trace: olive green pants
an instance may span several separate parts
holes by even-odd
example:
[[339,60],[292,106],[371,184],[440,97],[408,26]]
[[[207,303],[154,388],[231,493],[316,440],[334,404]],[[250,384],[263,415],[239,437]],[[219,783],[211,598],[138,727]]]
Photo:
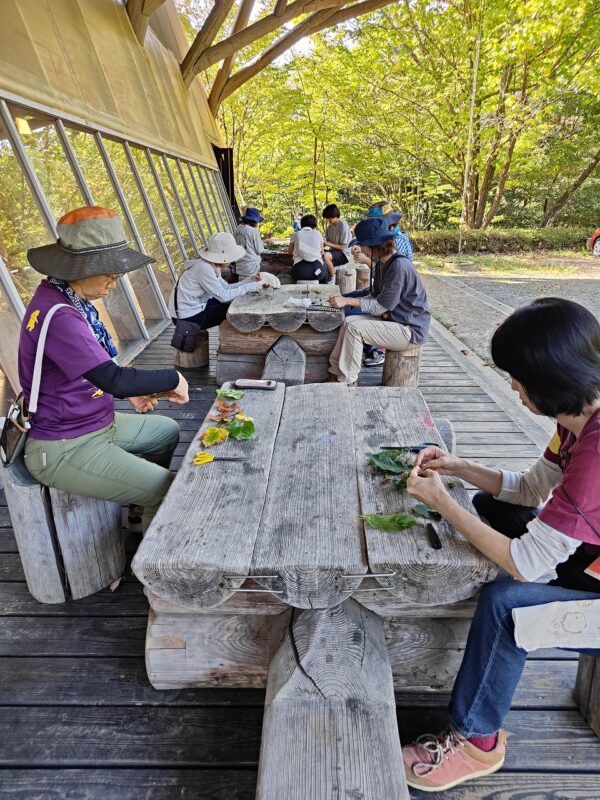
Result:
[[174,477],[168,468],[173,453],[179,441],[179,425],[170,418],[152,414],[144,415],[116,413],[113,423],[97,431],[72,439],[45,441],[28,437],[25,449],[25,463],[32,476],[42,484],[78,495],[124,503],[144,506],[142,526],[145,531],[156,512]]

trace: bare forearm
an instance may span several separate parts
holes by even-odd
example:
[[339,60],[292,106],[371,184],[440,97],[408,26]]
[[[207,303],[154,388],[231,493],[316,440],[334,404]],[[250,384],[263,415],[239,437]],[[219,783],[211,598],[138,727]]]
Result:
[[436,505],[439,512],[480,552],[489,559],[504,569],[516,579],[521,581],[525,580],[514,564],[510,550],[510,539],[492,528],[458,504],[450,495],[445,494]]
[[470,483],[480,489],[485,491],[494,496],[498,495],[502,488],[502,474],[501,470],[488,467],[470,461],[466,459],[459,459],[459,465],[452,471],[455,476]]

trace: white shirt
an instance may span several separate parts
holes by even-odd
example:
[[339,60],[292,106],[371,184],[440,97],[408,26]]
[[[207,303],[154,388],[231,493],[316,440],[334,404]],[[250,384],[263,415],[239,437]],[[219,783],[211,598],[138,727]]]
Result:
[[201,259],[192,259],[184,263],[184,271],[179,278],[177,290],[178,314],[175,313],[175,288],[172,290],[168,305],[169,313],[172,318],[187,319],[196,315],[204,310],[209,299],[214,298],[227,304],[237,297],[259,289],[261,284],[257,282],[247,280],[234,284],[228,284],[221,276],[213,265]]
[[303,260],[308,262],[318,260],[322,261],[323,241],[323,237],[321,233],[315,229],[308,227],[302,227],[299,232],[294,232],[290,237],[290,242],[294,247],[292,256],[294,265]]

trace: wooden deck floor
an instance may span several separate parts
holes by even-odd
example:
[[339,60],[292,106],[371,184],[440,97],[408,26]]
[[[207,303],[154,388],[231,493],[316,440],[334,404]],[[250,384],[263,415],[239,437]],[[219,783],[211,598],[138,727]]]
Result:
[[[147,683],[143,652],[148,607],[138,582],[131,578],[113,594],[108,590],[89,598],[59,606],[41,605],[32,599],[26,589],[4,496],[0,495],[0,798],[47,798],[171,800],[175,798],[222,800],[250,800],[254,795],[264,693],[256,690],[209,690],[155,691]],[[531,657],[507,724],[510,738],[506,764],[501,773],[445,793],[444,797],[463,800],[527,798],[600,798],[600,742],[585,725],[572,699],[577,661],[567,652],[551,651]],[[507,468],[523,468],[536,457],[545,433],[509,398],[500,378],[483,370],[437,325],[424,353],[421,387],[434,414],[452,419],[457,432],[459,453]],[[443,725],[446,695],[397,693],[399,728],[403,739]],[[197,372],[191,379],[194,389],[190,406],[163,410],[181,423],[182,441],[177,453],[176,467],[214,396],[214,357],[209,368]],[[136,366],[167,366],[173,357],[164,334],[136,360]],[[377,383],[381,370],[364,371],[363,382]],[[138,541],[128,536],[128,551],[133,552]]]

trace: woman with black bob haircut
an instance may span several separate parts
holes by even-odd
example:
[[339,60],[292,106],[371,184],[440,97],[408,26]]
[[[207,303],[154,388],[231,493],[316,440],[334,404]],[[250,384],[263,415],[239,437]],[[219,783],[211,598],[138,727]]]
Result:
[[[556,418],[557,429],[542,457],[525,472],[512,472],[483,466],[430,446],[419,454],[407,485],[408,493],[436,509],[478,550],[510,574],[485,585],[479,597],[460,670],[455,681],[448,712],[449,727],[437,736],[425,735],[403,749],[408,785],[428,791],[443,791],[474,778],[496,772],[504,762],[506,737],[502,728],[525,664],[528,652],[518,645],[512,610],[564,601],[600,601],[600,326],[594,315],[576,302],[547,297],[517,310],[495,331],[490,348],[495,365],[509,373],[521,401],[533,414]],[[459,506],[447,491],[439,475],[454,475],[480,488],[473,501],[481,520]],[[576,635],[577,650],[600,658],[597,639],[583,633]],[[536,644],[529,649],[542,648],[546,631],[536,615],[536,627],[527,631]],[[592,605],[599,624],[588,628],[600,628],[600,612]]]

